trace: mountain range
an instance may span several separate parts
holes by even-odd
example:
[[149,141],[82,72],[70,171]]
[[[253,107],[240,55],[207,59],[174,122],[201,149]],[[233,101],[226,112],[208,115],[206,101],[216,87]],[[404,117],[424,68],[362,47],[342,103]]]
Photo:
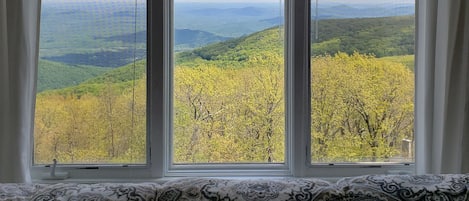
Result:
[[[339,52],[345,52],[350,54],[357,52],[375,55],[379,57],[384,57],[413,54],[414,34],[413,16],[402,16],[400,17],[366,18],[362,19],[337,19],[321,20],[320,25],[321,31],[317,39],[313,37],[312,56],[332,54]],[[233,67],[240,66],[254,57],[269,59],[265,55],[274,54],[283,55],[284,47],[283,27],[276,26],[248,35],[213,43],[187,51],[176,53],[175,60],[176,65],[195,66],[208,62],[212,65]],[[112,68],[103,68],[84,65],[69,65],[61,63],[41,60],[39,67],[39,91],[64,88],[84,83],[96,85],[101,80],[123,80],[129,80],[125,76],[131,75],[132,65],[130,61],[123,65]],[[144,56],[137,62],[140,74],[144,73]],[[406,58],[406,65],[412,68],[410,58]],[[87,56],[100,56],[94,53]],[[118,40],[124,40],[127,38],[123,37]],[[102,75],[109,78],[104,79]]]

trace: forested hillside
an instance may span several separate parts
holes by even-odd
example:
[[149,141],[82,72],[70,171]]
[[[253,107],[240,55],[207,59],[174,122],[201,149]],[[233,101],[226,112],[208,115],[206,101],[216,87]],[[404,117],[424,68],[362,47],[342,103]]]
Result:
[[[362,53],[370,53],[380,57],[387,57],[391,60],[401,61],[406,60],[406,65],[413,68],[413,57],[404,58],[400,57],[392,57],[398,55],[413,55],[414,49],[413,16],[402,16],[400,17],[349,19],[337,19],[321,20],[318,27],[319,33],[317,40],[315,36],[314,21],[312,25],[312,52],[313,56],[329,54],[333,55],[339,51],[351,54],[356,51]],[[237,66],[239,62],[247,59],[260,48],[269,49],[274,52],[282,52],[283,40],[277,40],[273,43],[258,45],[260,41],[253,42],[253,37],[244,36],[219,43],[215,43],[195,50],[178,53],[176,62],[180,63],[187,62],[191,63],[200,59],[207,60],[219,60],[219,63],[230,62],[230,66]],[[41,59],[40,63],[38,91],[62,88],[76,85],[109,69],[99,67],[95,68],[81,65],[69,65],[57,62],[52,62]],[[188,43],[196,46],[196,42],[189,42],[188,37],[203,44],[226,39],[218,36],[210,40],[206,37],[211,37],[208,33],[186,30],[177,30],[176,34],[186,35],[175,41],[177,46],[183,49],[193,47]],[[115,65],[129,59],[117,52],[113,57],[120,57],[119,62],[112,62],[106,57],[102,57],[98,54],[83,54],[79,57],[84,59],[91,58],[103,60],[97,64]],[[270,36],[279,39],[284,37],[283,28],[275,27],[268,30]],[[131,40],[131,35],[119,35],[105,39],[110,41],[119,40]],[[137,41],[146,42],[142,31],[138,33]],[[266,31],[256,33],[252,36],[259,36],[268,33]],[[90,61],[81,61],[77,63],[90,63]]]
[[[368,54],[373,54],[379,57],[401,55],[414,55],[414,16],[398,16],[396,17],[370,18],[356,19],[330,19],[318,21],[318,27],[313,20],[312,25],[311,39],[313,43],[312,46],[312,55],[334,54],[339,51],[351,54],[356,51],[357,52]],[[317,28],[318,34],[315,33]]]
[[[275,27],[256,33],[177,54],[174,70],[173,122],[174,162],[179,163],[261,162],[278,163],[284,162],[285,148],[284,32],[283,27]],[[398,49],[398,45],[391,41],[407,38],[410,27],[396,25],[396,36],[389,35],[389,43],[375,43],[371,46],[361,45],[372,41],[373,34],[380,33],[380,28],[398,18],[390,18],[342,20],[325,20],[321,27],[329,23],[328,30],[341,32],[337,34],[330,33],[319,37],[320,48],[313,45],[313,52],[329,47],[328,43],[340,38],[338,49],[312,55],[311,89],[313,162],[354,162],[358,161],[385,162],[401,157],[401,139],[412,139],[413,125],[413,72],[396,58],[378,59],[374,56],[406,55],[410,52],[388,51],[381,55],[374,51],[390,44],[392,49]],[[60,89],[45,91],[37,95],[37,103],[35,135],[35,163],[48,163],[54,158],[65,163],[143,163],[146,159],[146,80],[145,59],[135,63],[104,72],[77,85]],[[361,43],[352,40],[352,36],[364,37]]]
[[[316,38],[315,23],[312,23],[311,39],[312,43],[312,52],[313,56],[330,54],[328,55],[332,55],[338,52],[344,52],[350,54],[357,52],[365,54],[372,54],[378,57],[401,55],[412,55],[414,52],[414,16],[401,16],[397,17],[372,18],[354,19],[331,19],[318,21],[318,34]],[[250,53],[257,49],[265,49],[274,51],[284,51],[280,48],[283,44],[283,40],[277,40],[273,43],[262,44],[252,41],[259,37],[267,32],[259,32],[252,35],[210,45],[191,51],[180,54],[180,61],[192,60],[195,58],[201,58],[207,60],[226,60],[231,55],[230,60],[238,61],[242,61],[246,59]],[[283,28],[276,27],[268,29],[269,37],[274,37],[283,38]]]
[[176,61],[177,63],[182,65],[209,61],[222,67],[231,67],[242,66],[244,63],[255,59],[268,61],[268,57],[272,55],[283,55],[284,37],[283,28],[276,27],[252,34],[251,35],[209,45],[190,51],[184,52],[177,54]]
[[69,65],[57,62],[55,62],[39,59],[38,81],[39,80],[37,88],[38,92],[41,92],[45,90],[56,89],[65,88],[63,87],[73,86],[78,84],[89,79],[98,76],[110,69],[90,66]]

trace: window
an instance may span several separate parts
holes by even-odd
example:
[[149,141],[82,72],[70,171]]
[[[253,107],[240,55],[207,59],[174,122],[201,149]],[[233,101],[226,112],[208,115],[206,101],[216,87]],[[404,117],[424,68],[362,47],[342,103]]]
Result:
[[50,164],[54,158],[61,164],[145,164],[147,160],[146,155],[146,31],[146,2],[142,0],[96,1],[62,1],[46,0],[42,2],[38,91],[36,107],[34,145],[34,164]]
[[[34,142],[34,171],[43,173],[54,158],[58,160],[61,170],[70,172],[74,178],[151,178],[167,176],[277,175],[310,176],[341,176],[394,171],[408,171],[413,159],[413,84],[412,71],[405,67],[413,60],[413,2],[382,1],[384,4],[341,1],[316,2],[271,0],[215,2],[208,0],[174,0],[152,1],[137,0],[75,1],[43,0],[40,48],[40,61]],[[385,118],[381,124],[368,124],[354,107],[364,103],[373,118],[382,119],[383,115],[392,115],[393,121]],[[384,138],[373,138],[369,136],[389,134]],[[372,12],[379,8],[390,12]],[[397,102],[378,102],[391,99]],[[400,130],[394,130],[398,121]],[[371,133],[368,127],[379,131]]]
[[283,10],[284,6],[282,1],[276,0],[258,2],[220,3],[205,3],[174,0],[173,29],[174,36],[173,95],[172,99],[173,107],[172,158],[174,164],[219,163],[284,163],[285,153],[284,41]]
[[312,1],[312,13],[311,40],[312,44],[311,85],[311,158],[312,164],[357,163],[363,162],[404,163],[413,162],[413,133],[414,111],[413,105],[414,95],[414,23],[414,2],[405,0],[395,1],[355,1]]

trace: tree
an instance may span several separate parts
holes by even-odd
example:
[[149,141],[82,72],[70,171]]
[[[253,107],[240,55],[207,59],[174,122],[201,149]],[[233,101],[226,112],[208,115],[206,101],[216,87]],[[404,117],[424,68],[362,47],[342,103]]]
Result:
[[340,53],[334,56],[317,57],[313,59],[312,67],[312,118],[313,160],[320,162],[326,161],[331,162],[337,161],[341,162],[358,161],[388,161],[399,155],[400,141],[405,138],[412,139],[413,125],[413,73],[401,64],[377,60],[373,56],[357,54],[349,55]]
[[176,162],[188,162],[192,163],[209,162],[284,162],[284,123],[285,125],[283,78],[283,58],[275,54],[260,54],[251,58],[240,68],[221,68],[217,66],[203,65],[192,67],[178,66],[175,70],[175,85],[174,92],[175,96],[174,149]]

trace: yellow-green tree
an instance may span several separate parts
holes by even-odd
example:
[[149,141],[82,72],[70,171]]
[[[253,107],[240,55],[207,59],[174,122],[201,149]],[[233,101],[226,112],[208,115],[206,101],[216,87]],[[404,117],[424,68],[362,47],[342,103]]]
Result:
[[[173,145],[174,161],[180,163],[261,162],[283,162],[285,154],[285,112],[283,56],[277,53],[257,52],[235,66],[225,66],[226,63],[207,61],[197,61],[196,65],[182,64],[174,68],[173,124],[174,128],[172,137]],[[312,150],[313,162],[389,161],[399,156],[401,139],[412,139],[413,127],[413,73],[400,63],[374,59],[374,56],[356,54],[350,55],[340,53],[334,56],[321,56],[312,59],[312,92],[311,107]],[[146,76],[134,81],[118,81],[114,80],[81,86],[80,90],[71,90],[64,92],[49,92],[37,95],[35,146],[35,162],[48,163],[54,158],[66,163],[143,163],[146,159]]]
[[317,57],[312,60],[312,137],[313,141],[312,152],[313,161],[320,162],[386,161],[390,161],[394,157],[398,157],[401,140],[405,138],[412,139],[413,127],[413,73],[402,64],[377,60],[373,56],[356,54],[350,55],[340,53],[334,56]]
[[216,66],[208,64],[200,64],[196,66],[179,66],[175,69],[174,96],[174,161],[179,162],[191,163],[224,162],[284,162],[284,125],[283,58],[273,54],[266,54],[253,57],[242,67],[233,68]]

